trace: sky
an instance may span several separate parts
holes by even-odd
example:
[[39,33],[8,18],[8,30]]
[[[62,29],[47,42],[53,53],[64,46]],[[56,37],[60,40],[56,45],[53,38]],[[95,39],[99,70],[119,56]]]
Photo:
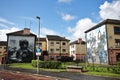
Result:
[[46,35],[57,35],[62,37],[66,37],[68,39],[72,41],[76,40],[79,38],[83,38],[81,39],[85,40],[85,36],[84,32],[95,25],[102,21],[106,19],[120,19],[120,0],[0,0],[0,41],[7,41],[7,38],[6,33],[9,33],[17,31],[22,30],[25,28],[30,28],[31,32],[37,35],[38,35],[38,19],[36,19],[36,15],[40,17],[40,37],[46,37]]

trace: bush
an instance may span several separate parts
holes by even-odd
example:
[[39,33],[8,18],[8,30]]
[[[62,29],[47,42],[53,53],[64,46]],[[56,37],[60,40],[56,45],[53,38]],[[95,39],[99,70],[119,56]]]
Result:
[[[39,67],[41,68],[45,68],[56,69],[61,68],[61,64],[62,65],[60,61],[40,61],[39,59]],[[37,60],[32,60],[32,65],[33,67],[37,67]]]
[[37,61],[36,60],[32,60],[32,63],[31,63],[33,67],[37,67]]

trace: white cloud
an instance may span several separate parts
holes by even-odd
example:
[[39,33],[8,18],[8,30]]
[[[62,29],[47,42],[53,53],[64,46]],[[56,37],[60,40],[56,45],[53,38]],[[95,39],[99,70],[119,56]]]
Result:
[[62,13],[61,16],[62,14],[62,19],[66,21],[74,20],[76,17],[72,15],[68,14],[66,14]]
[[105,3],[100,6],[100,12],[99,10],[100,16],[103,20],[104,19],[110,18],[113,19],[120,19],[120,0],[113,0],[111,3],[107,1],[103,2]]
[[1,29],[0,32],[0,41],[7,41],[7,38],[6,33],[8,33],[20,30],[19,28],[14,27],[10,29]]
[[73,0],[58,0],[59,3],[69,3]]
[[79,38],[83,38],[81,39],[85,40],[85,36],[84,32],[96,24],[97,23],[92,22],[92,20],[88,18],[84,18],[84,19],[79,20],[76,24],[74,28],[69,27],[68,30],[68,31],[72,33],[71,40],[74,40],[72,39],[77,40]]
[[0,17],[0,23],[11,24],[9,25],[14,25],[16,24],[12,22]]

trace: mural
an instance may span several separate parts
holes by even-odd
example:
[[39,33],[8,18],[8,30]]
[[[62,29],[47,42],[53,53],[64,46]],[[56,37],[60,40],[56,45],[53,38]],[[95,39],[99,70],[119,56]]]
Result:
[[106,34],[105,25],[102,26],[91,31],[87,33],[86,34],[87,49],[88,62],[92,63],[94,60],[94,63],[101,64],[108,64],[108,56],[107,45]]
[[32,58],[33,60],[34,47],[35,41],[35,37],[31,37],[19,36],[9,36],[8,41],[8,61],[13,62],[31,62]]

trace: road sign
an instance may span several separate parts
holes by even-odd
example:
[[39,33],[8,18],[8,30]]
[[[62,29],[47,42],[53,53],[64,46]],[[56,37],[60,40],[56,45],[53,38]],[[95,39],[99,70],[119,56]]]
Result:
[[42,49],[38,48],[36,50],[36,55],[39,56],[41,55],[41,50]]

